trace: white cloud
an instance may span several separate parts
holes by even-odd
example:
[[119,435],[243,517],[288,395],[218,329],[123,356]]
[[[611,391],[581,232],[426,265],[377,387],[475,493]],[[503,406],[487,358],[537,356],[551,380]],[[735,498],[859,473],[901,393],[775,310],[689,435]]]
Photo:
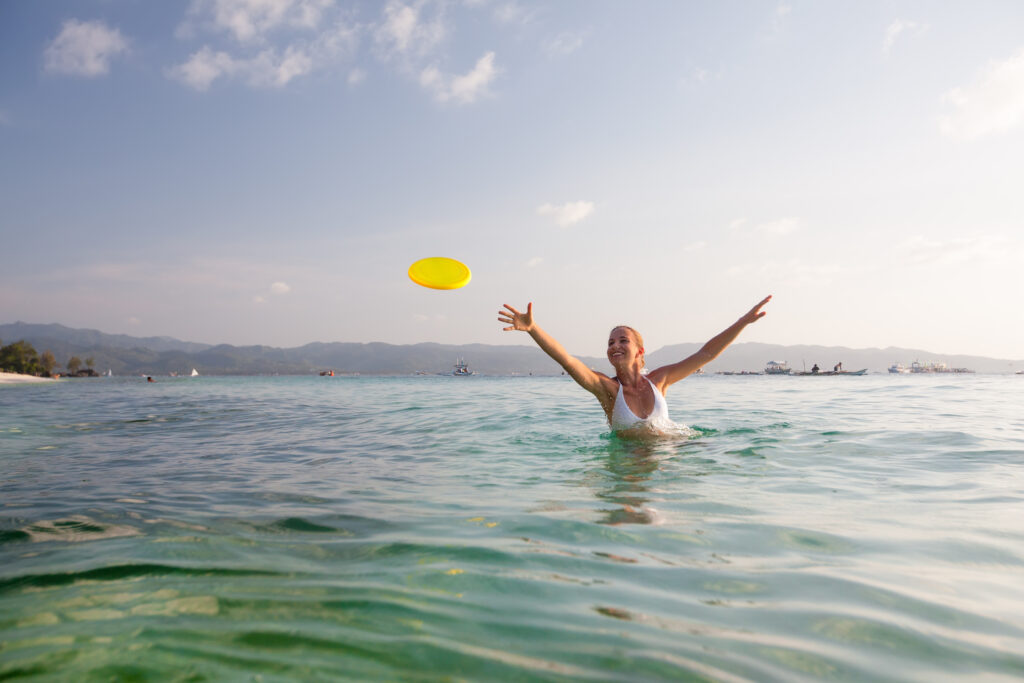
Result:
[[[285,282],[278,281],[272,283],[269,288],[269,292],[274,295],[282,295],[287,294],[291,291],[291,287]],[[267,297],[262,294],[257,294],[252,297],[252,302],[255,304],[263,304],[267,302]]]
[[198,90],[207,90],[217,78],[242,78],[253,87],[283,87],[296,78],[336,63],[354,52],[358,40],[356,27],[340,21],[309,40],[296,42],[287,46],[281,51],[276,48],[266,48],[250,56],[236,57],[224,51],[215,51],[207,45],[192,54],[186,62],[167,70],[168,76]]
[[282,55],[275,50],[270,50],[262,52],[247,64],[249,75],[249,81],[252,85],[282,87],[294,78],[309,73],[313,68],[313,60],[303,49],[289,46]]
[[584,42],[584,34],[579,32],[563,32],[546,42],[545,49],[549,54],[556,55],[567,55],[572,53],[581,48]]
[[943,99],[952,109],[951,113],[941,118],[939,127],[943,133],[956,139],[973,140],[1010,131],[1024,122],[1024,47],[1005,61],[990,63],[982,72],[974,83],[968,86],[955,88],[946,93]]
[[[334,0],[195,0],[190,9],[190,15],[204,17],[215,30],[228,32],[238,41],[243,43],[263,41],[268,33],[283,27],[295,29],[315,29],[320,23],[326,10],[334,4]],[[182,31],[186,35],[192,31],[188,26]]]
[[99,21],[90,21],[84,22],[72,19],[64,22],[59,34],[47,47],[44,54],[45,70],[52,73],[90,77],[102,76],[108,73],[112,59],[128,50],[128,42],[118,29],[112,28]]
[[747,218],[738,218],[730,222],[729,226],[728,226],[730,230],[736,230],[740,228],[747,223]]
[[888,55],[895,42],[903,34],[922,33],[928,26],[912,21],[907,21],[900,19],[896,19],[886,28],[882,50],[883,54]]
[[772,221],[770,221],[756,225],[752,230],[758,233],[771,236],[783,236],[791,234],[799,230],[801,226],[798,218],[787,217]]
[[546,203],[536,209],[538,214],[544,216],[552,216],[557,224],[562,227],[567,227],[585,219],[593,212],[594,204],[588,201],[576,201],[557,206],[549,203]]
[[442,102],[453,101],[462,104],[472,103],[488,93],[488,87],[497,75],[497,70],[494,64],[495,53],[489,52],[479,59],[471,71],[461,76],[455,76],[442,73],[435,67],[427,67],[420,73],[420,84],[434,93],[435,99]]
[[537,256],[530,259],[526,262],[526,267],[533,268],[538,266],[544,261],[543,257]]
[[727,275],[733,277],[747,277],[762,283],[786,283],[795,287],[819,286],[831,284],[837,277],[848,273],[849,269],[838,264],[818,263],[808,264],[797,258],[793,258],[786,260],[774,260],[752,264],[731,266],[726,271]]
[[791,13],[793,8],[790,4],[784,2],[777,5],[772,13],[771,20],[769,24],[767,37],[770,39],[776,39],[783,30],[786,19]]
[[721,78],[722,74],[722,70],[720,69],[713,71],[701,66],[693,66],[687,74],[680,77],[678,84],[683,87],[696,86],[700,86]]
[[243,64],[238,62],[230,55],[224,52],[214,52],[209,46],[205,46],[198,51],[192,54],[186,62],[167,71],[169,76],[197,90],[206,91],[213,81],[223,76],[231,77],[243,68]]
[[349,85],[354,86],[361,84],[366,80],[367,75],[364,70],[358,68],[354,68],[348,73],[347,81]]
[[443,40],[447,33],[441,15],[426,21],[421,15],[424,5],[422,1],[411,4],[406,4],[397,0],[390,0],[384,9],[384,17],[382,23],[376,29],[374,37],[380,56],[386,60],[397,58],[419,57],[427,54]]
[[532,22],[536,19],[537,13],[536,9],[527,8],[516,2],[512,1],[499,4],[494,10],[494,17],[497,22],[504,24],[528,24]]
[[1017,245],[1009,243],[1003,236],[983,236],[956,238],[945,240],[930,239],[918,234],[905,240],[895,246],[894,253],[900,264],[904,265],[929,267],[958,265],[970,262],[995,263],[1014,261],[1024,264],[1024,251]]

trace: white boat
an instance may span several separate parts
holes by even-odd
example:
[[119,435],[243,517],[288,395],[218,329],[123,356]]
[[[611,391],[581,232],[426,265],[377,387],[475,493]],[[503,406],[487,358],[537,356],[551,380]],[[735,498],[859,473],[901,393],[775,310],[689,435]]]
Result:
[[107,377],[112,377],[112,370],[110,369],[108,369],[108,371],[106,374]]
[[194,377],[199,376],[199,375],[198,371],[194,368],[192,368],[190,375],[190,376]]
[[470,376],[476,374],[474,371],[469,370],[467,365],[463,359],[459,358],[456,363],[452,372],[452,376]]
[[776,375],[787,375],[791,373],[791,370],[786,362],[768,361],[763,374]]
[[936,363],[929,363],[923,364],[915,360],[911,365],[910,370],[911,373],[938,373],[973,374],[974,371],[967,368],[951,368],[945,363],[940,362]]
[[901,363],[894,363],[888,368],[888,372],[894,374],[908,374],[912,371]]

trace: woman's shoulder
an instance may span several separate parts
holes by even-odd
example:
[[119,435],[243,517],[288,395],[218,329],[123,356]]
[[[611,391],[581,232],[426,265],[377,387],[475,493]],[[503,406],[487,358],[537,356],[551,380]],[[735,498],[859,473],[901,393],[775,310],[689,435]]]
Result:
[[606,393],[612,397],[617,393],[619,384],[617,377],[610,377],[602,372],[594,371],[604,389],[605,389]]
[[663,366],[649,372],[645,376],[646,378],[663,396],[667,388],[666,384],[666,380],[668,373],[668,366]]

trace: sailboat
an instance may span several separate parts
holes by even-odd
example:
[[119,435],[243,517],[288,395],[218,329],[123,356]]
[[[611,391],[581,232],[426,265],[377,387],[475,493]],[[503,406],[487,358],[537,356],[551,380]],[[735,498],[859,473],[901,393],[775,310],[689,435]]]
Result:
[[194,377],[199,376],[199,375],[198,371],[194,368],[192,368],[190,375],[190,376]]
[[112,370],[110,369],[108,369],[108,371],[106,374],[107,377],[112,377]]

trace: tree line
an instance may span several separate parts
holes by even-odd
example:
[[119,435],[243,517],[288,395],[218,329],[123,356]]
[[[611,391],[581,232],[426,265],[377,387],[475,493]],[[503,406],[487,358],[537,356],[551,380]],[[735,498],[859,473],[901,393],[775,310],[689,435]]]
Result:
[[[0,370],[15,373],[47,377],[52,377],[57,366],[57,362],[53,353],[45,349],[42,354],[38,354],[32,344],[24,340],[20,340],[4,347],[0,341]],[[97,374],[93,369],[94,359],[90,357],[83,360],[77,356],[72,356],[66,363],[66,374],[73,376],[93,376]]]

